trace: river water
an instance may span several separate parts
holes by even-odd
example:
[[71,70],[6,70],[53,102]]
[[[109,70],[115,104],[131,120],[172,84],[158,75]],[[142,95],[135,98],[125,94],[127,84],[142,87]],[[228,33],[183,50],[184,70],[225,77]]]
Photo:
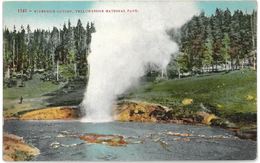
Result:
[[[4,122],[4,131],[13,134],[23,137],[26,142],[38,148],[42,153],[33,159],[35,161],[47,161],[78,160],[101,161],[106,160],[129,161],[170,160],[200,160],[239,159],[246,160],[255,159],[256,155],[256,147],[257,143],[255,141],[238,139],[232,132],[223,129],[204,126],[179,125],[171,124],[149,123],[120,122],[100,123],[84,123],[77,121],[25,121],[9,120]],[[88,144],[78,138],[77,136],[89,133],[122,135],[130,142],[125,146],[118,147],[101,144]],[[189,134],[189,136],[178,136],[178,134]]]

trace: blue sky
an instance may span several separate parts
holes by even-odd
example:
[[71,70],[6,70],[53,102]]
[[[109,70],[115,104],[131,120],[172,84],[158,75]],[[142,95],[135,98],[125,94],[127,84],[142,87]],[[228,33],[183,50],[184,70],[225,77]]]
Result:
[[207,1],[203,1],[197,2],[198,6],[199,9],[204,11],[207,15],[210,15],[215,13],[216,8],[226,9],[227,7],[232,13],[235,10],[239,9],[247,12],[250,13],[254,10],[256,10],[257,6],[257,5],[256,1],[249,0],[239,1],[213,1],[209,0]]
[[[17,13],[17,10],[21,8],[30,9],[42,9],[49,10],[56,9],[54,10],[71,9],[91,9],[94,3],[105,3],[103,2],[96,2],[84,1],[72,2],[68,1],[60,2],[56,1],[36,2],[29,2],[31,1],[23,2],[9,2],[4,2],[3,9],[3,13],[4,25],[11,29],[14,25],[18,26],[30,24],[34,28],[41,28],[50,29],[54,26],[61,28],[64,23],[70,18],[72,24],[76,24],[77,19],[81,19],[85,24],[87,20],[87,14],[59,13]],[[245,11],[249,13],[253,10],[257,8],[256,1],[251,0],[235,1],[215,1],[210,0],[206,1],[200,1],[196,2],[197,8],[204,11],[208,15],[214,14],[216,8],[224,9],[228,8],[232,11],[239,9]]]
[[90,9],[93,3],[94,2],[85,2],[81,1],[75,2],[66,1],[62,2],[53,1],[37,2],[32,2],[26,1],[28,2],[5,2],[3,5],[3,13],[4,25],[8,27],[8,28],[12,28],[15,23],[17,27],[23,24],[28,25],[26,24],[30,24],[34,29],[34,26],[40,28],[45,28],[51,29],[53,25],[58,27],[62,27],[63,23],[70,19],[72,24],[75,24],[78,18],[83,19],[86,17],[86,14],[77,14],[77,15],[70,13],[18,13],[17,10],[20,9],[27,9],[38,10],[42,9],[47,10],[56,10],[85,9]]

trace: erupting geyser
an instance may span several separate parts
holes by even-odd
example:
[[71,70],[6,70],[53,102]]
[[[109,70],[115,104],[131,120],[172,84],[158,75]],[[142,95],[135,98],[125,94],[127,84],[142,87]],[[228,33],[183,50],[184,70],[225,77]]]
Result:
[[[86,116],[82,121],[97,122],[113,121],[112,113],[112,109],[117,96],[123,93],[132,86],[137,84],[140,77],[144,75],[145,71],[145,67],[149,62],[158,65],[161,69],[165,69],[170,60],[172,54],[177,52],[178,48],[176,43],[172,41],[166,33],[166,29],[179,28],[195,14],[198,13],[195,5],[191,2],[106,2],[98,3],[92,9],[103,10],[125,10],[125,12],[113,12],[93,13],[91,19],[95,24],[97,32],[92,35],[91,52],[88,58],[88,62],[90,67],[89,74],[89,79],[82,106],[86,111]],[[137,12],[128,12],[128,10],[137,10]]]

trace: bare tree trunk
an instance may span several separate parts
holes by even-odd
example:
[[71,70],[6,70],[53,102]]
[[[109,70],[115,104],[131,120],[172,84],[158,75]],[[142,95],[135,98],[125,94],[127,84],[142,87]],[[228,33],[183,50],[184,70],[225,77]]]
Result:
[[178,76],[179,80],[181,76],[180,73],[180,68],[177,68]]
[[59,81],[59,60],[57,60],[56,65],[56,80]]
[[22,60],[21,67],[21,74],[23,74],[23,68],[24,64]]
[[234,70],[234,61],[232,57],[231,62],[231,68],[233,72]]
[[11,78],[10,77],[10,66],[8,64],[7,69],[7,71],[5,77],[7,79]]
[[246,60],[242,59],[241,64],[241,69],[244,69],[244,65],[245,61]]
[[15,62],[15,38],[13,41],[13,50],[12,63],[12,68],[14,72]]
[[19,71],[18,67],[19,69],[20,67],[19,61],[18,48],[18,44],[15,46],[17,46],[16,51],[17,56],[16,54],[17,57],[16,60],[16,71]]
[[225,71],[227,71],[227,60],[225,60]]
[[236,63],[236,70],[239,69],[240,65],[239,56],[237,56]]
[[77,75],[77,63],[74,63],[74,76],[76,79]]

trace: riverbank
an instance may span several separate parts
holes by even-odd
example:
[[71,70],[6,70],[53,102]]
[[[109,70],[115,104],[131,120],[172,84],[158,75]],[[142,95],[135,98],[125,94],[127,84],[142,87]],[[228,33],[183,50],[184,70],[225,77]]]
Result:
[[[241,71],[236,71],[228,73],[220,73],[201,76],[197,76],[174,80],[163,80],[152,82],[146,82],[141,84],[135,88],[130,90],[118,99],[118,105],[119,109],[114,112],[121,113],[115,116],[116,120],[124,121],[147,122],[185,124],[201,124],[230,129],[235,131],[240,137],[256,139],[256,135],[256,80],[256,72],[251,70],[245,70]],[[31,81],[25,82],[25,87],[9,88],[4,88],[4,119],[16,119],[22,114],[27,113],[23,115],[24,119],[32,119],[36,120],[43,119],[53,120],[58,119],[70,119],[81,118],[73,111],[66,109],[62,111],[56,108],[63,106],[78,106],[82,100],[85,89],[85,81],[78,80],[58,85],[48,82],[39,81],[39,75]],[[18,103],[20,95],[24,97],[22,105]],[[126,110],[121,112],[118,110]],[[46,88],[41,88],[47,86]]]

